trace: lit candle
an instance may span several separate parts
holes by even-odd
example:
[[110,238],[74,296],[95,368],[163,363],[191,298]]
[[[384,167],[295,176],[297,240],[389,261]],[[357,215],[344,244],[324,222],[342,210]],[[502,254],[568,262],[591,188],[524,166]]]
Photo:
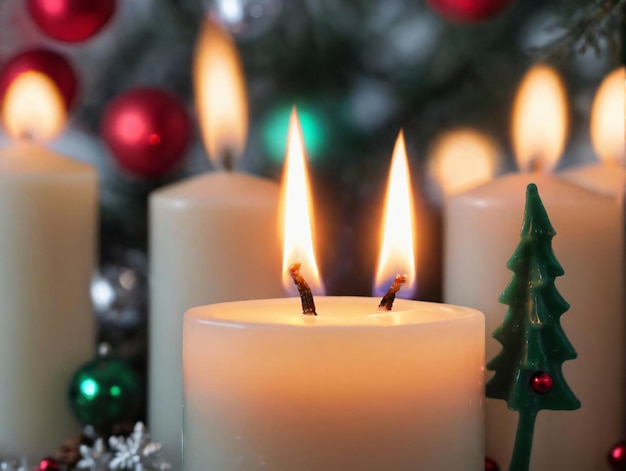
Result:
[[[65,119],[64,104],[56,86],[43,74],[28,72],[19,76],[7,91],[3,101],[2,114],[5,126],[16,142],[0,151],[0,313],[0,374],[3,384],[0,396],[0,442],[3,448],[34,458],[40,458],[58,446],[60,437],[74,436],[81,428],[72,415],[67,398],[67,388],[74,371],[93,356],[95,328],[89,293],[89,284],[94,266],[97,219],[97,176],[92,167],[51,152],[32,141],[48,139],[61,130]],[[16,141],[27,136],[31,141]]]
[[[612,199],[576,186],[547,172],[556,162],[562,151],[566,134],[565,96],[558,76],[546,66],[537,66],[526,77],[517,96],[514,111],[513,138],[517,157],[523,171],[535,166],[535,171],[505,176],[448,200],[445,218],[445,301],[473,307],[485,312],[488,338],[486,350],[487,358],[494,358],[502,346],[490,336],[504,318],[506,306],[498,304],[498,298],[512,277],[505,264],[518,242],[526,185],[535,182],[559,236],[554,239],[554,252],[568,275],[557,281],[557,288],[572,307],[562,320],[563,327],[579,354],[577,361],[564,364],[564,375],[583,404],[580,410],[564,413],[548,411],[537,419],[531,467],[534,471],[547,471],[555,469],[604,469],[606,452],[615,438],[622,435],[624,380],[624,327],[622,305],[623,282],[622,265],[623,243],[619,209]],[[517,416],[503,402],[489,399],[486,404],[487,455],[495,459],[503,469],[507,469],[515,435]],[[612,365],[609,374],[606,365]]]
[[622,197],[624,191],[625,173],[623,165],[626,146],[624,138],[624,68],[620,67],[608,75],[599,88],[593,103],[592,109],[590,130],[593,147],[600,160],[600,164],[593,164],[574,168],[560,173],[563,177],[590,190],[614,197]]
[[[390,469],[483,471],[484,463],[482,406],[483,402],[484,326],[482,313],[471,309],[416,301],[396,300],[392,311],[378,311],[379,298],[321,297],[315,298],[316,315],[305,315],[297,298],[217,304],[190,309],[185,315],[183,333],[184,415],[184,471],[281,469],[321,471],[332,470],[377,470]],[[312,286],[319,286],[309,234],[302,233],[309,227],[308,188],[288,183],[297,175],[290,171],[305,168],[300,132],[296,132],[297,120],[292,116],[290,136],[299,140],[288,145],[286,186],[295,190],[286,194],[287,204],[297,202],[294,210],[285,214],[285,242],[305,243],[297,248],[286,248],[286,266],[301,261],[303,272]],[[408,219],[387,218],[392,224],[405,223],[395,231],[406,244],[403,255],[389,265],[390,273],[382,273],[383,280],[400,269],[412,275],[412,234]],[[408,177],[392,170],[392,179],[405,191]],[[390,206],[407,208],[409,195],[403,192]],[[394,163],[393,168],[406,173],[406,155],[400,155]],[[242,274],[242,283],[246,283],[247,272]]]
[[244,148],[247,130],[247,108],[243,76],[235,48],[230,36],[209,20],[205,25],[199,40],[194,71],[197,106],[202,131],[209,154],[219,167],[222,163],[227,170],[201,175],[156,191],[150,199],[151,235],[151,285],[149,418],[152,435],[163,444],[168,458],[177,470],[181,468],[182,398],[181,346],[182,338],[182,316],[185,310],[199,304],[258,298],[274,297],[282,293],[278,223],[279,186],[274,182],[230,170]]

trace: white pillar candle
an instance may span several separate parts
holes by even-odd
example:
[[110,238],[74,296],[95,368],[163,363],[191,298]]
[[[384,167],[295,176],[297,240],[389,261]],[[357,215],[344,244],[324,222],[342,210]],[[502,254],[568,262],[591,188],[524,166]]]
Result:
[[[490,335],[504,319],[507,307],[498,303],[498,298],[513,276],[505,265],[518,244],[527,183],[536,183],[557,235],[553,241],[554,252],[567,274],[557,280],[557,288],[572,308],[560,318],[565,332],[579,355],[578,359],[563,364],[565,379],[582,403],[582,408],[573,412],[541,411],[536,424],[531,463],[532,471],[573,470],[598,470],[606,468],[606,453],[612,443],[622,436],[624,384],[624,327],[622,297],[624,283],[622,261],[623,247],[621,211],[614,199],[584,189],[552,175],[537,172],[505,176],[466,193],[451,197],[446,206],[445,227],[444,298],[446,302],[473,307],[485,312],[487,332],[486,357],[489,362],[502,348]],[[503,470],[508,467],[516,431],[517,413],[508,410],[504,401],[489,398],[486,403],[487,456],[495,459]],[[560,155],[561,147],[554,143],[543,147],[532,138],[543,135],[548,139],[564,135],[561,129],[553,129],[554,121],[530,117],[532,122],[543,129],[520,126],[529,133],[515,134],[526,150],[518,148],[518,157]],[[559,91],[545,90],[540,102],[544,107]],[[526,102],[533,103],[535,97],[526,97]],[[551,115],[544,109],[541,116]]]
[[[71,412],[67,394],[69,383],[75,370],[94,355],[94,320],[89,293],[89,286],[94,266],[97,219],[97,176],[92,167],[53,153],[35,144],[16,143],[0,151],[0,293],[0,374],[2,382],[0,397],[0,443],[3,453],[20,454],[39,459],[57,448],[60,440],[77,434],[81,428]],[[63,107],[59,98],[49,97],[46,93],[55,93],[54,87],[44,76],[24,74],[10,88],[4,100],[3,116],[8,127],[16,134],[27,132],[43,137],[47,135],[50,116]],[[34,109],[43,109],[31,124],[21,122],[21,116],[12,115],[10,110],[16,103],[24,117]]]
[[[182,329],[183,313],[191,307],[207,303],[279,296],[282,292],[281,252],[278,234],[278,213],[279,185],[267,180],[234,172],[215,172],[186,180],[156,191],[150,199],[151,304],[150,319],[149,400],[149,421],[153,437],[164,445],[164,454],[176,469],[181,469],[182,416]],[[246,132],[246,109],[243,79],[232,41],[224,32],[209,22],[200,38],[195,74],[200,122],[211,157],[238,156],[243,150]]]
[[191,307],[205,303],[279,296],[282,292],[280,260],[281,256],[277,233],[278,184],[242,174],[215,173],[198,177],[156,192],[151,198],[151,257],[150,382],[150,424],[153,436],[165,445],[167,459],[180,461],[182,422],[182,373],[181,369],[182,333],[182,314]]
[[183,359],[185,395],[184,471],[276,469],[321,471],[334,470],[456,470],[481,471],[484,467],[483,428],[484,319],[480,312],[467,308],[396,299],[393,312],[379,312],[377,298],[317,297],[318,316],[304,316],[298,299],[289,299],[227,303],[195,308],[185,313]]
[[[531,469],[538,471],[581,469],[604,469],[607,449],[622,434],[624,363],[624,325],[622,307],[623,278],[622,269],[622,237],[620,210],[613,200],[546,175],[515,175],[497,179],[491,183],[449,200],[445,218],[445,301],[475,307],[486,314],[487,340],[486,356],[489,361],[500,351],[501,346],[490,334],[500,325],[507,307],[498,303],[498,298],[513,276],[505,267],[518,242],[523,212],[526,184],[536,183],[557,234],[553,241],[554,251],[567,275],[557,280],[557,288],[572,308],[560,319],[565,331],[580,356],[575,361],[563,363],[565,379],[582,403],[582,409],[571,412],[542,411],[538,416],[533,447]],[[487,455],[496,460],[506,470],[511,455],[518,414],[507,410],[505,401],[488,399],[486,406]],[[605,365],[612,365],[609,372]]]

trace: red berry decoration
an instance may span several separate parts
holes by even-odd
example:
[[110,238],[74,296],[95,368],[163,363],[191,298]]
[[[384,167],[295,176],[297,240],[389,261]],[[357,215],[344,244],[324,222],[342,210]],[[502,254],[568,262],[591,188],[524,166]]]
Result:
[[626,471],[626,441],[620,441],[611,447],[607,456],[608,462],[610,466],[613,471]]
[[485,457],[485,471],[500,471],[500,469],[496,462],[490,458],[489,457]]
[[105,26],[112,16],[115,10],[115,0],[27,0],[28,10],[33,20],[46,35],[53,39],[65,42],[81,42],[92,37]]
[[60,467],[58,463],[54,458],[49,457],[41,460],[39,464],[38,469],[40,471],[57,471],[61,468]]
[[504,10],[511,4],[513,0],[426,0],[432,10],[448,20],[453,22],[470,24],[489,20]]
[[160,177],[170,171],[183,157],[191,136],[191,121],[186,111],[176,96],[165,91],[153,88],[139,88],[127,92],[114,99],[105,111],[101,126],[101,134],[120,166],[133,175],[148,178]]
[[68,111],[74,102],[78,91],[78,79],[71,64],[64,56],[57,52],[45,49],[39,48],[25,51],[15,56],[6,63],[2,68],[0,72],[0,96],[3,96],[8,88],[17,77],[24,72],[33,71],[42,73],[46,75],[55,83],[64,99]]
[[549,393],[553,386],[553,381],[549,374],[545,372],[536,373],[531,377],[530,382],[531,387],[535,393],[540,394],[544,394]]

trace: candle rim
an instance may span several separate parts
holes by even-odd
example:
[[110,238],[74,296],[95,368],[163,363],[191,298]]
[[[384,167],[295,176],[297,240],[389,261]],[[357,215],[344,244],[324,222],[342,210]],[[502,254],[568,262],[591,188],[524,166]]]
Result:
[[32,179],[41,178],[66,179],[81,178],[87,175],[96,176],[96,170],[93,165],[56,152],[39,143],[23,141],[18,142],[0,147],[0,179],[9,176],[13,178],[25,178]]
[[609,165],[597,162],[598,163],[587,163],[570,167],[559,173],[561,177],[577,185],[606,197],[613,198],[622,194],[623,187],[626,182],[626,168],[620,164],[618,165]]
[[[156,189],[150,197],[173,204],[189,205],[196,204],[202,205],[211,204],[217,202],[228,202],[232,204],[260,206],[275,205],[279,198],[279,184],[273,180],[242,172],[208,171]],[[255,191],[256,197],[251,199],[248,194],[242,196],[236,190],[243,187]]]
[[[377,311],[379,298],[360,296],[317,296],[315,300],[320,312],[319,316],[304,316],[301,312],[299,297],[279,298],[225,302],[194,307],[185,312],[184,322],[203,326],[242,329],[302,329],[302,327],[311,327],[315,329],[331,330],[360,329],[367,330],[385,328],[423,328],[452,324],[457,325],[465,323],[474,324],[477,320],[484,324],[484,313],[473,308],[448,304],[402,299],[397,299],[393,311]],[[277,314],[270,311],[267,320],[237,318],[223,314],[225,308],[237,313],[236,308],[247,307],[260,303],[267,309],[273,305],[282,308],[293,305],[293,316],[280,314],[284,318],[279,322],[270,319],[276,319]],[[372,308],[364,311],[363,315],[350,315],[343,318],[337,314],[325,316],[324,311],[328,302],[362,306]],[[395,324],[385,323],[381,321],[394,319],[401,321]],[[446,315],[439,319],[435,317],[439,312]],[[214,316],[206,316],[207,312],[218,313]],[[354,322],[355,317],[359,322]]]
[[[543,199],[550,201],[551,207],[558,206],[572,206],[579,207],[581,201],[590,196],[605,199],[606,197],[574,183],[563,175],[566,172],[552,173],[536,172],[538,173],[512,172],[503,175],[475,188],[452,196],[447,201],[447,205],[459,201],[471,202],[479,206],[496,205],[504,206],[511,202],[525,202],[525,189],[528,184],[535,183]],[[560,196],[563,189],[569,193],[566,198]],[[522,191],[512,191],[511,188],[518,189]],[[556,193],[559,197],[553,197]]]

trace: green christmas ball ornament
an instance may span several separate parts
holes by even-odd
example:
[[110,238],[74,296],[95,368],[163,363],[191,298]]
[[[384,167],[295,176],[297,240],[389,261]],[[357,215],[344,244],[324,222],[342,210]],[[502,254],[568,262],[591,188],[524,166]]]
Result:
[[74,375],[69,386],[69,398],[72,409],[79,421],[84,425],[90,425],[98,429],[107,429],[117,423],[135,420],[141,406],[141,385],[137,375],[123,359],[109,357],[107,350],[101,348],[100,355],[95,359],[80,367]]

